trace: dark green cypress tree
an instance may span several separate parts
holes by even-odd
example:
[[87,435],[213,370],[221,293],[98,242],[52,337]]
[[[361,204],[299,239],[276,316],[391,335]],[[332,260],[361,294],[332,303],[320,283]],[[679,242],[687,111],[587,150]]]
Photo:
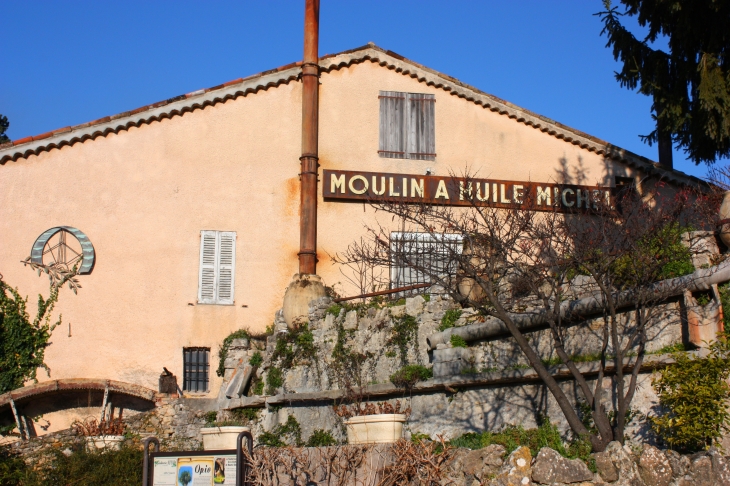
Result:
[[10,141],[10,139],[5,133],[6,131],[9,127],[9,122],[6,116],[0,115],[0,144],[2,144]]
[[[607,11],[599,13],[604,25],[602,32],[608,39],[607,47],[613,48],[614,58],[622,64],[622,69],[616,73],[616,78],[622,86],[653,97],[652,113],[658,128],[640,138],[651,145],[669,138],[697,164],[702,162],[711,164],[719,158],[730,156],[730,0],[620,0],[624,8],[622,13],[607,0],[603,0]],[[636,16],[640,26],[649,28],[645,39],[638,39],[621,24],[621,16]],[[650,47],[662,35],[668,39],[668,52]]]

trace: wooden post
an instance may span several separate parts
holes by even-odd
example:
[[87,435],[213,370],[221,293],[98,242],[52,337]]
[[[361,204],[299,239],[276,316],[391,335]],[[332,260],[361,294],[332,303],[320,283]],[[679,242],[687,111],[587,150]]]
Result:
[[102,422],[105,420],[107,404],[108,402],[109,389],[109,385],[107,382],[105,389],[101,410],[100,418],[100,422]]
[[11,397],[10,401],[11,409],[13,413],[20,435],[22,439],[27,440],[29,436],[22,425],[21,418],[17,411],[14,400]]

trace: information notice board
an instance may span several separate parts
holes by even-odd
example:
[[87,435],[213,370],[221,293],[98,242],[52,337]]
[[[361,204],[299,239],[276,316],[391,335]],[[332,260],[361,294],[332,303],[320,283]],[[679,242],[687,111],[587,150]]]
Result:
[[152,466],[152,486],[236,486],[237,462],[235,450],[218,450],[216,451],[184,452],[155,452],[150,455]]

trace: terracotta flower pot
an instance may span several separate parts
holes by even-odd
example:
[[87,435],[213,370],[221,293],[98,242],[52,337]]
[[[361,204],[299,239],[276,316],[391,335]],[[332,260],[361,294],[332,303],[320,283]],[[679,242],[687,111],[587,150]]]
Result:
[[209,427],[201,428],[201,433],[203,440],[203,446],[204,450],[223,450],[236,449],[237,447],[236,441],[240,433],[246,431],[250,431],[250,427],[238,426],[224,426],[220,427]]
[[394,442],[402,437],[403,425],[406,420],[406,415],[402,414],[378,414],[353,417],[344,421],[347,430],[348,444],[355,444],[387,443]]

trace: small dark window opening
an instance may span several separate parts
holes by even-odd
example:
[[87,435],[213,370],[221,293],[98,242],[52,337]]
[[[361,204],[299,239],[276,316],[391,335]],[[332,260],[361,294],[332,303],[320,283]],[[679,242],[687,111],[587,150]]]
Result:
[[183,348],[184,360],[183,390],[194,392],[207,392],[209,381],[209,348],[194,348]]
[[635,185],[635,179],[631,177],[621,177],[617,176],[616,178],[615,176],[615,184],[616,188],[621,188],[634,187]]
[[638,191],[637,191],[635,179],[631,177],[623,177],[617,176],[615,179],[615,187],[613,197],[616,202],[616,210],[622,215],[627,208],[630,207],[639,195]]

